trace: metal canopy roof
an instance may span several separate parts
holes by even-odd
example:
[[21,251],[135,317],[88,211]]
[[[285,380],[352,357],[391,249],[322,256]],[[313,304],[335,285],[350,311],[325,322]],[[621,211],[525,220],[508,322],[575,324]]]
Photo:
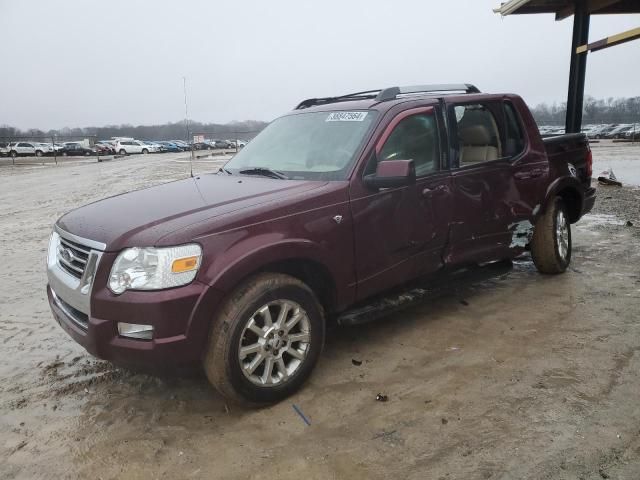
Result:
[[[576,0],[509,0],[493,11],[502,15],[523,14],[556,13],[556,19],[560,20],[574,14],[575,10]],[[627,14],[640,13],[640,0],[586,0],[587,13],[592,14]]]

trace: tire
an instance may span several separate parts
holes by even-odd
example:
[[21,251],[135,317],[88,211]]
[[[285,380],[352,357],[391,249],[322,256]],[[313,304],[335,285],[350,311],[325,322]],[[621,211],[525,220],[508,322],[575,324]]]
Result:
[[149,150],[147,149],[143,149],[141,153],[145,155],[149,153]]
[[547,274],[556,274],[563,273],[569,265],[571,260],[572,250],[571,228],[566,208],[561,197],[556,197],[543,215],[537,220],[531,244],[531,252],[534,264],[540,273]]
[[63,152],[62,155],[63,156],[65,157],[69,155],[68,154],[67,152]]
[[[316,364],[324,344],[324,312],[314,293],[306,284],[291,276],[273,273],[262,273],[250,278],[233,292],[213,322],[203,362],[203,367],[210,382],[227,399],[246,406],[257,407],[275,403],[289,396],[299,389],[310,374]],[[282,325],[278,327],[279,313],[282,309],[281,301],[290,307]],[[244,358],[240,358],[240,346],[257,348],[257,351],[249,351]],[[265,309],[273,316],[270,327],[264,313]],[[286,324],[298,317],[298,321],[287,329]],[[269,362],[272,366],[271,376],[266,373]],[[294,350],[298,353],[295,357],[287,352]],[[301,340],[291,340],[296,334]],[[263,384],[265,377],[271,385]],[[255,371],[248,371],[253,363]]]
[[119,152],[120,155],[125,155],[128,153],[123,149],[122,148]]
[[35,153],[36,157],[42,157],[43,153],[42,151],[38,150]]
[[16,158],[18,155],[16,151],[12,151],[11,150],[10,155],[12,158]]

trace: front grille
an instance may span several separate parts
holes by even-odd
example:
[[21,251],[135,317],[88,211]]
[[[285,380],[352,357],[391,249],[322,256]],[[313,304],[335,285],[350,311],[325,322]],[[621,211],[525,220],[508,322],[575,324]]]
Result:
[[78,279],[82,278],[87,265],[88,258],[91,251],[89,247],[71,241],[61,236],[57,254],[57,259],[61,268]]

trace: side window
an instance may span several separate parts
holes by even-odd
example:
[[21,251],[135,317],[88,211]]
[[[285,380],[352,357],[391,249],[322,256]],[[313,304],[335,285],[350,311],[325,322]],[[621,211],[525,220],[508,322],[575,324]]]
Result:
[[438,134],[435,115],[423,113],[407,117],[399,122],[387,139],[378,156],[378,161],[393,160],[414,160],[417,177],[439,170],[439,147]]
[[519,117],[513,105],[506,101],[504,105],[505,111],[505,129],[506,133],[505,146],[505,156],[510,157],[518,156],[525,149],[525,141]]
[[471,105],[459,105],[454,107],[457,134],[459,166],[462,167],[499,159],[503,156],[501,138],[496,117],[487,104],[473,104]]
[[18,147],[31,147],[31,145],[27,143],[20,143],[19,142]]

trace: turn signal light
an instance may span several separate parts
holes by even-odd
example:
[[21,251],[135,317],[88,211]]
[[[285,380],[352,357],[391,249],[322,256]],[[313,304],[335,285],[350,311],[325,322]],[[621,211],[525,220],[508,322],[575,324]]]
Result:
[[191,257],[187,257],[178,259],[173,262],[171,270],[174,273],[181,273],[190,271],[194,270],[198,268],[198,264],[199,256],[193,256]]

